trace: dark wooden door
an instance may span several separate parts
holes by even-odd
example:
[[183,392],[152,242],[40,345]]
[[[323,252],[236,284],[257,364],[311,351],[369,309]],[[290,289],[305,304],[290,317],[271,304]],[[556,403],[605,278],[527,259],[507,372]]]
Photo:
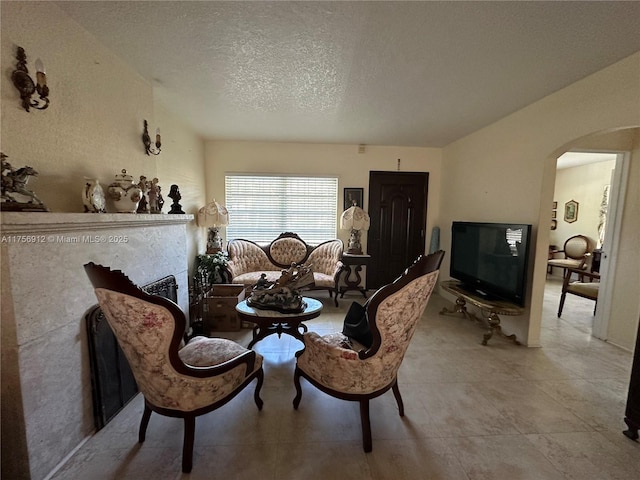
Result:
[[626,436],[634,440],[639,439],[640,421],[640,325],[639,323],[635,350],[628,393],[625,416],[625,422],[629,428],[623,432]]
[[369,188],[369,213],[371,220],[367,239],[368,251],[372,258],[367,269],[367,289],[376,289],[393,281],[420,255],[425,253],[425,238],[428,184],[428,172],[393,172],[371,171],[370,175]]

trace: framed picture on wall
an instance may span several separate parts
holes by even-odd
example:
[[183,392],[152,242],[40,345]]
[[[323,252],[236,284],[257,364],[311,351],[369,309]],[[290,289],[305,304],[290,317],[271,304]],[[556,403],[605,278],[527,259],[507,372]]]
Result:
[[564,214],[564,220],[568,223],[572,223],[577,221],[578,215],[578,210],[579,204],[576,200],[571,200],[565,203]]
[[363,208],[363,198],[364,188],[344,188],[344,210],[346,210],[354,205],[360,206],[358,207]]

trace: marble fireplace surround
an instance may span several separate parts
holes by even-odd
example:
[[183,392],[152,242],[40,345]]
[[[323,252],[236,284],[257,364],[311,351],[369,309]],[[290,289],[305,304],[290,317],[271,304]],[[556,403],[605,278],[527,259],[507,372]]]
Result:
[[2,306],[1,316],[2,398],[2,475],[11,478],[43,479],[94,431],[87,336],[84,315],[97,301],[82,265],[90,261],[122,270],[136,284],[142,285],[173,274],[178,282],[178,303],[187,313],[188,296],[187,223],[193,219],[193,215],[110,214],[26,212],[2,212],[1,270]]

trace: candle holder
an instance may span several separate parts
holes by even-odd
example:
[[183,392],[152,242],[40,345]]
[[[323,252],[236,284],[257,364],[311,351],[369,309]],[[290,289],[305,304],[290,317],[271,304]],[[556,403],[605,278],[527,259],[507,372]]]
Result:
[[[31,107],[41,110],[48,108],[49,104],[49,89],[46,84],[46,75],[43,63],[40,59],[37,59],[35,64],[36,70],[36,83],[31,79],[26,65],[27,63],[26,53],[22,47],[18,47],[16,55],[17,62],[16,67],[12,74],[12,80],[15,87],[19,90],[23,107],[28,113]],[[36,91],[39,95],[39,99],[32,100],[32,96]]]

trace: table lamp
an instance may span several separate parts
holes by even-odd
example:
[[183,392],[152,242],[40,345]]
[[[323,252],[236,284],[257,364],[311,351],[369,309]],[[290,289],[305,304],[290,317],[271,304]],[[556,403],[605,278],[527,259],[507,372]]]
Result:
[[340,228],[344,230],[351,230],[348,246],[347,254],[351,254],[362,255],[362,250],[360,241],[361,231],[362,230],[368,231],[370,224],[370,217],[363,209],[354,203],[351,207],[344,211],[340,219]]
[[229,217],[227,208],[214,200],[198,210],[197,221],[198,226],[209,228],[206,253],[210,254],[218,252],[222,250],[222,239],[219,235],[219,227],[229,225]]

